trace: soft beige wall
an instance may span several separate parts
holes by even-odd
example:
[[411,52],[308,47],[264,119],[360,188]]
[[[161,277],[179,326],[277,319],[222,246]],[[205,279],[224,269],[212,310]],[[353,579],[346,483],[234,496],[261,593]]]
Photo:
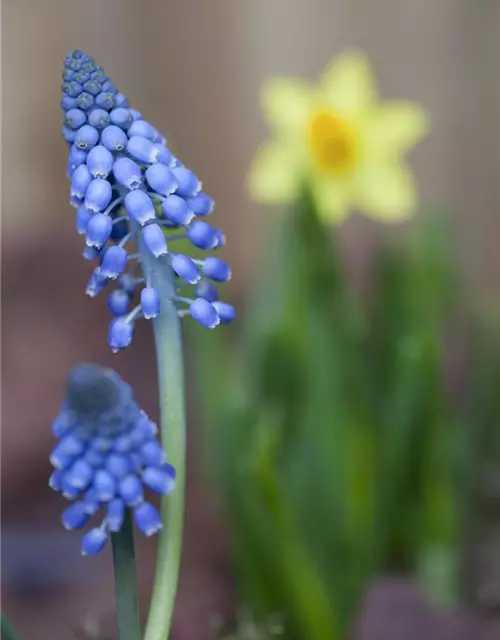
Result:
[[[103,63],[134,104],[169,135],[179,153],[199,173],[218,204],[218,219],[230,237],[227,256],[236,262],[235,277],[241,284],[252,263],[266,213],[252,207],[245,196],[243,182],[249,159],[266,132],[257,109],[258,87],[267,74],[296,73],[313,78],[332,55],[347,46],[361,46],[374,61],[384,96],[413,98],[421,102],[432,112],[433,135],[411,155],[425,201],[450,202],[454,209],[465,263],[475,281],[484,283],[484,292],[498,290],[500,283],[500,253],[495,249],[500,232],[500,84],[497,80],[500,62],[500,3],[496,0],[236,0],[144,0],[43,0],[8,0],[3,3],[4,145],[4,222],[6,239],[26,234],[28,219],[32,229],[54,223],[72,226],[64,174],[65,148],[60,138],[59,87],[60,63],[68,50],[77,46],[88,50]],[[354,222],[355,234],[366,232],[363,222]]]

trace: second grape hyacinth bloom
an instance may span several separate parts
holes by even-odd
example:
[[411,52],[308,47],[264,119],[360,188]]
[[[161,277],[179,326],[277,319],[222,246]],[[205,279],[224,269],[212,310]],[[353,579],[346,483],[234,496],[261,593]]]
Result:
[[[71,181],[70,202],[76,209],[76,228],[86,239],[84,258],[98,260],[87,287],[87,294],[96,296],[114,279],[119,287],[108,296],[108,307],[114,316],[109,329],[109,344],[114,351],[127,347],[132,339],[135,322],[139,317],[154,318],[160,313],[161,304],[176,304],[180,317],[190,315],[207,329],[230,322],[236,316],[232,305],[219,301],[215,283],[230,280],[231,270],[226,262],[212,255],[199,261],[174,250],[179,241],[187,240],[197,249],[214,250],[226,243],[223,233],[203,220],[213,211],[214,201],[203,191],[200,180],[170,152],[165,137],[136,111],[130,108],[126,97],[118,91],[102,68],[84,52],[75,50],[66,58],[62,85],[63,97],[61,103],[64,114],[63,135],[69,146],[67,173]],[[151,275],[140,270],[144,250],[156,260],[165,262],[170,266],[173,284],[171,298],[163,301],[150,280]],[[130,311],[130,301],[140,288],[140,303]],[[140,251],[131,253],[126,248],[133,240]],[[190,287],[193,291],[188,295],[182,295],[179,288]]]
[[73,502],[62,514],[63,525],[69,530],[80,529],[86,526],[93,516],[104,510],[104,515],[100,526],[89,530],[82,538],[81,548],[83,555],[96,555],[108,541],[109,533],[118,532],[122,527],[127,509],[131,509],[137,527],[147,536],[154,534],[162,527],[160,515],[154,506],[144,499],[145,488],[164,495],[171,493],[174,488],[176,473],[174,467],[167,463],[165,454],[156,437],[157,427],[140,408],[133,398],[132,389],[114,371],[90,364],[80,364],[70,373],[64,403],[53,425],[53,431],[58,441],[49,459],[55,468],[49,483],[51,487]]

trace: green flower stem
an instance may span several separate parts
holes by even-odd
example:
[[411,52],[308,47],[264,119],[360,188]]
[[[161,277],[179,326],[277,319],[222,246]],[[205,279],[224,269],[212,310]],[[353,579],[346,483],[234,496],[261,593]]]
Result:
[[186,443],[183,356],[179,318],[173,298],[176,294],[173,270],[164,258],[157,259],[149,253],[142,243],[142,238],[137,239],[146,281],[158,291],[161,302],[161,310],[159,315],[154,321],[154,330],[156,347],[161,418],[161,434],[162,444],[172,465],[176,468],[177,474],[176,485],[172,495],[163,498],[162,511],[163,529],[160,533],[157,550],[156,571],[148,620],[144,640],[167,640],[170,632],[176,594],[181,554],[183,525]]
[[137,581],[132,522],[130,511],[126,510],[125,519],[122,527],[119,532],[111,534],[113,554],[115,585],[116,603],[119,640],[140,640],[141,636],[138,602]]
[[20,640],[20,636],[15,632],[10,622],[4,612],[2,610],[1,615],[1,632],[2,640]]

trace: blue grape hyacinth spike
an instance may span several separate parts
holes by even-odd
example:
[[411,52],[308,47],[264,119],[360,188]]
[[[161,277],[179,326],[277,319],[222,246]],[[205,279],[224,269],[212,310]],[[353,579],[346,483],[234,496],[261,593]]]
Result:
[[[114,352],[130,345],[136,320],[155,318],[162,312],[160,296],[141,274],[141,255],[131,247],[141,243],[154,258],[170,266],[178,291],[168,302],[177,305],[179,317],[190,316],[208,329],[230,322],[235,316],[234,306],[220,301],[213,282],[225,282],[231,278],[231,270],[227,263],[213,255],[199,261],[175,249],[181,240],[186,240],[196,249],[204,251],[216,250],[225,244],[225,234],[204,220],[213,212],[214,202],[202,189],[202,183],[194,173],[172,154],[163,135],[137,111],[130,108],[126,96],[118,91],[102,67],[84,52],[75,50],[65,59],[62,84],[63,136],[69,147],[67,171],[71,183],[70,202],[76,209],[76,228],[85,238],[86,246],[83,254],[86,259],[100,261],[88,282],[87,293],[94,297],[115,280],[119,287],[109,295],[108,306],[113,316],[108,333],[108,341]],[[96,545],[101,538],[96,534],[89,540]],[[130,303],[136,293],[139,301],[135,307]]]
[[175,489],[176,470],[170,465],[156,435],[156,426],[134,400],[131,388],[114,371],[90,364],[79,364],[70,374],[64,401],[59,414],[53,424],[53,431],[58,441],[49,458],[54,469],[49,481],[49,486],[72,502],[61,515],[62,525],[69,530],[80,530],[91,523],[92,518],[100,516],[100,521],[82,536],[81,549],[83,555],[96,555],[105,545],[111,532],[119,531],[124,521],[126,509],[131,509],[136,526],[147,536],[154,534],[162,525],[157,509],[147,500],[147,492],[168,495]]

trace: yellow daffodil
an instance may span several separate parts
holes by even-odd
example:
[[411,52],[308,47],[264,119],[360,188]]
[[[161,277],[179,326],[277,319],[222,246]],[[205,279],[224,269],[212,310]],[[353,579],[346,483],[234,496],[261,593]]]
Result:
[[322,74],[318,84],[313,86],[295,78],[274,78],[265,85],[262,94],[262,106],[265,117],[274,135],[257,153],[249,174],[249,188],[254,200],[264,203],[282,203],[295,201],[304,185],[308,186],[321,216],[325,221],[340,222],[354,208],[374,218],[386,221],[404,219],[411,214],[416,204],[416,193],[411,172],[401,157],[427,132],[427,116],[420,106],[411,102],[381,102],[378,97],[375,77],[367,60],[361,53],[349,52],[334,60]]

